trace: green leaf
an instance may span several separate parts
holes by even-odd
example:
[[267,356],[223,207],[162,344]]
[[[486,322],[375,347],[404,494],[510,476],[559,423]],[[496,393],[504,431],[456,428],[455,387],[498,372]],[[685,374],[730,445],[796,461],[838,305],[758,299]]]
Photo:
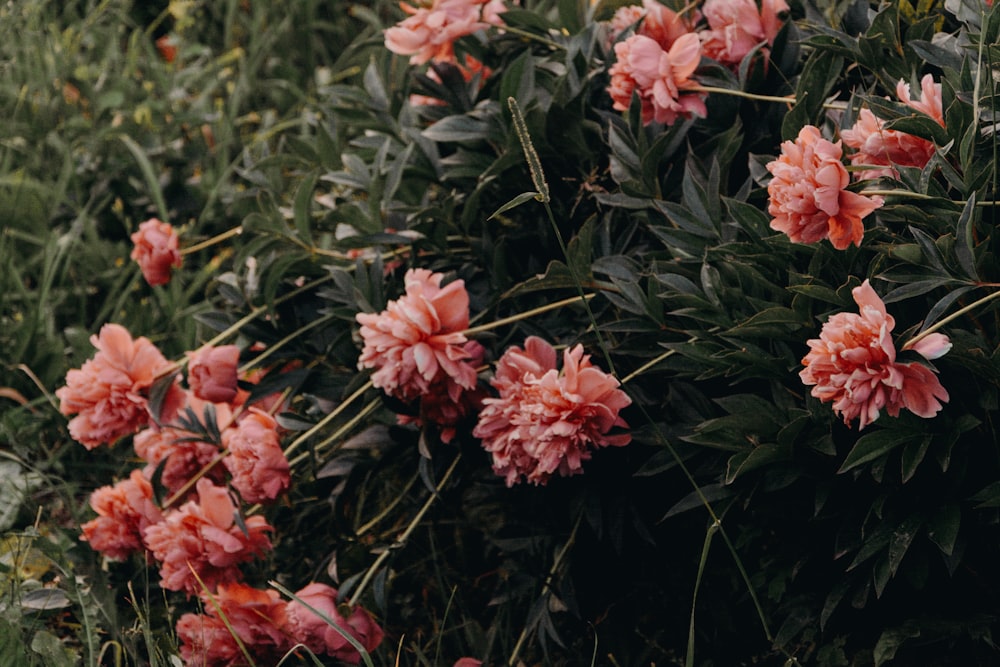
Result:
[[748,451],[736,453],[728,460],[725,482],[729,485],[741,475],[759,468],[778,462],[790,460],[791,456],[788,447],[772,443],[757,446]]
[[967,277],[974,281],[978,280],[973,247],[973,227],[972,222],[976,206],[976,195],[974,191],[966,203],[956,225],[956,236],[955,251],[959,264]]
[[487,218],[491,220],[494,219],[501,214],[522,204],[532,199],[540,200],[541,195],[537,192],[531,191],[521,193],[503,205]]
[[901,432],[890,428],[886,428],[864,435],[859,438],[845,460],[838,472],[843,473],[863,464],[874,460],[884,455],[903,444],[920,436],[908,431]]
[[920,628],[905,626],[888,629],[883,632],[876,644],[874,648],[873,656],[875,663],[875,667],[879,667],[894,658],[897,651],[906,641],[920,636]]
[[888,563],[890,575],[894,576],[898,569],[899,565],[913,540],[921,527],[924,520],[922,515],[918,514],[913,514],[906,519],[894,530],[889,546]]
[[484,140],[489,136],[489,123],[485,120],[474,118],[468,115],[452,115],[438,121],[422,132],[423,136],[434,141],[443,142],[454,142]]
[[904,483],[910,480],[923,460],[927,452],[932,439],[932,435],[927,435],[922,440],[911,442],[904,448],[901,458],[901,478]]
[[318,177],[317,173],[313,172],[304,178],[300,184],[294,199],[293,216],[296,229],[301,240],[309,245],[313,244],[310,221],[313,193]]
[[937,510],[930,516],[927,522],[927,537],[947,556],[952,556],[961,524],[961,511],[957,503],[948,503]]

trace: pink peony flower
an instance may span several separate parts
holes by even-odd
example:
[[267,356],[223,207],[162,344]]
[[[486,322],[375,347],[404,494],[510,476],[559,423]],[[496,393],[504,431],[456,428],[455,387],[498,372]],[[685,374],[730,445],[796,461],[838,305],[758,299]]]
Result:
[[260,590],[238,583],[220,584],[214,596],[203,595],[203,604],[206,614],[184,614],[177,623],[177,635],[181,642],[180,653],[187,667],[226,667],[248,664],[236,640],[237,636],[258,665],[277,664],[292,644],[283,629],[286,623],[285,603],[276,591]]
[[642,20],[635,33],[653,39],[665,50],[669,49],[678,38],[693,31],[695,24],[701,19],[701,12],[694,10],[678,13],[656,0],[643,0],[642,5],[630,5],[619,8],[610,20],[610,34],[612,42],[616,41],[622,34]]
[[[221,452],[219,445],[194,439],[191,433],[179,428],[165,427],[160,429],[147,429],[140,432],[133,438],[133,446],[137,455],[148,463],[143,471],[147,479],[152,479],[156,469],[162,465],[160,482],[169,493],[176,493],[216,458]],[[206,477],[219,484],[223,483],[225,478],[222,466],[216,465],[205,473]]]
[[880,197],[868,197],[847,191],[849,176],[841,161],[842,147],[823,139],[818,128],[806,125],[800,132],[796,140],[782,142],[782,156],[766,165],[773,177],[768,186],[769,212],[773,217],[770,228],[783,232],[795,243],[815,243],[827,237],[838,250],[846,249],[852,242],[859,247],[865,231],[861,220],[884,203]]
[[766,41],[771,46],[783,23],[778,15],[790,10],[785,0],[763,0],[760,9],[754,0],[706,0],[702,8],[710,29],[700,32],[703,48],[706,56],[727,65],[739,65],[743,58],[759,44]]
[[290,467],[281,447],[275,419],[265,412],[253,407],[233,426],[222,432],[222,444],[230,452],[222,462],[232,475],[232,484],[246,503],[258,503],[273,500],[288,488],[290,481]]
[[614,46],[617,62],[610,68],[611,80],[608,91],[614,103],[613,108],[620,111],[628,110],[634,92],[638,93],[642,106],[642,114],[644,125],[654,121],[669,125],[675,123],[678,118],[703,117],[708,113],[703,99],[706,94],[699,92],[700,86],[696,81],[690,78],[699,65],[701,54],[700,42],[696,34],[690,33],[678,38],[668,50],[664,50],[656,40],[642,35],[633,35]]
[[432,387],[443,390],[453,401],[458,401],[462,392],[476,386],[475,349],[461,332],[469,326],[469,299],[462,280],[453,281],[444,287],[439,286],[444,275],[423,269],[410,269],[405,276],[406,293],[397,300],[389,303],[387,309],[379,314],[357,314],[364,345],[359,361],[359,368],[375,368],[372,378],[374,386],[401,400],[409,402],[429,393]]
[[[349,664],[358,664],[362,655],[333,627],[313,611],[297,601],[289,601],[287,607],[287,629],[294,641],[304,645],[317,655],[327,655]],[[337,605],[337,591],[329,586],[319,583],[312,583],[297,592],[296,597],[309,606],[325,615],[342,629],[348,632],[370,653],[378,647],[384,636],[383,631],[366,610],[358,606],[353,609]]]
[[[80,369],[72,369],[67,373],[65,386],[57,390],[56,394],[60,401],[60,412],[65,415],[78,414],[69,423],[69,430],[72,437],[89,449],[136,432],[150,422],[147,392],[157,376],[170,370],[173,366],[148,339],[143,337],[134,340],[125,328],[116,324],[103,325],[98,335],[90,339],[97,351],[92,360],[86,361]],[[175,384],[168,392],[164,413],[172,414],[183,400],[183,391]]]
[[203,592],[202,584],[210,591],[220,584],[237,581],[241,576],[237,566],[252,559],[272,546],[265,533],[274,529],[260,516],[250,516],[245,519],[242,526],[236,523],[237,509],[226,489],[214,485],[210,480],[202,478],[196,484],[199,501],[188,501],[177,510],[168,513],[163,521],[148,528],[144,534],[146,546],[160,564],[161,586],[166,589],[196,594]]
[[453,43],[459,38],[501,23],[501,15],[506,8],[501,0],[433,0],[428,7],[415,8],[401,1],[400,6],[410,16],[397,25],[384,31],[385,45],[390,51],[402,55],[409,55],[411,64],[422,64],[432,60],[453,62],[455,58]]
[[172,225],[155,218],[152,218],[140,224],[138,231],[130,235],[134,247],[129,257],[138,263],[145,279],[152,286],[163,285],[170,281],[172,268],[181,268],[182,258],[179,251],[179,237]]
[[545,484],[554,472],[566,476],[582,473],[582,461],[590,460],[593,448],[626,445],[632,440],[630,434],[610,435],[611,428],[628,426],[618,413],[631,403],[616,379],[593,366],[580,345],[564,351],[562,372],[556,371],[556,352],[551,345],[537,337],[528,337],[524,349],[513,347],[507,350],[498,362],[491,384],[499,391],[499,398],[486,398],[473,435],[482,439],[484,448],[493,454],[493,468],[496,473],[505,477],[507,485],[512,487],[522,477],[535,484]]
[[82,524],[82,539],[90,544],[93,549],[114,560],[123,560],[133,553],[143,549],[143,533],[146,528],[162,520],[162,514],[154,502],[152,485],[142,476],[140,470],[133,470],[128,479],[120,481],[116,485],[102,487],[91,493],[90,504],[99,517]]
[[[898,178],[897,166],[924,168],[932,158],[936,149],[933,142],[899,131],[885,128],[885,122],[874,115],[870,109],[861,109],[855,125],[841,132],[844,144],[856,151],[850,156],[851,164],[859,166],[873,166],[882,168],[859,170],[856,175],[857,179],[885,177]],[[912,100],[909,85],[902,80],[897,83],[897,96],[901,102],[932,118],[943,127],[944,122],[940,84],[934,82],[933,77],[928,74],[921,81],[922,97],[918,100]]]
[[474,658],[468,657],[462,657],[457,660],[452,667],[481,667],[482,661]]
[[[470,415],[477,414],[486,395],[485,391],[478,385],[470,390],[463,391],[457,400],[449,396],[447,382],[442,382],[431,386],[428,391],[419,401],[419,414],[415,416],[400,414],[396,416],[399,424],[414,424],[420,426],[426,423],[432,424],[440,429],[440,440],[445,443],[451,442],[457,433],[457,426]],[[484,353],[483,347],[474,341],[469,341],[464,348],[470,355],[469,364],[476,367],[482,364]]]
[[[895,324],[882,302],[867,281],[852,291],[860,313],[837,313],[823,325],[819,338],[807,341],[811,351],[801,360],[805,367],[800,373],[803,384],[814,386],[810,394],[824,402],[832,402],[834,411],[849,425],[855,418],[859,418],[859,430],[877,419],[883,407],[894,418],[903,407],[924,418],[935,416],[949,396],[932,370],[917,362],[901,363],[896,361],[896,351],[890,334]],[[951,349],[947,336],[933,333],[911,348],[927,358],[937,358]]]
[[238,389],[238,369],[240,350],[235,344],[215,347],[204,347],[197,351],[189,354],[188,383],[194,395],[201,399],[215,403],[230,403],[235,399]]

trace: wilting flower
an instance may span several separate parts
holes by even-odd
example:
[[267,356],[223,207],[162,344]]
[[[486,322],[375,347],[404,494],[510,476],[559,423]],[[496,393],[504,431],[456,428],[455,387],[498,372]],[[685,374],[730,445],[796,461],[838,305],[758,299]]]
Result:
[[[819,338],[807,341],[811,351],[801,360],[805,367],[800,373],[803,384],[814,386],[810,394],[824,402],[832,402],[835,413],[841,416],[846,425],[858,417],[860,430],[877,418],[883,408],[894,418],[903,407],[923,418],[935,416],[949,396],[932,370],[917,362],[901,363],[896,361],[896,352],[891,336],[895,321],[886,311],[884,304],[867,281],[852,291],[860,313],[837,313],[823,325]],[[934,333],[909,348],[929,359],[940,357],[952,347],[946,335]]]
[[842,150],[839,142],[835,144],[823,138],[818,128],[808,125],[801,129],[796,140],[782,142],[782,155],[766,166],[774,177],[768,185],[769,213],[773,216],[770,227],[784,233],[795,243],[814,243],[828,237],[835,248],[843,250],[853,243],[859,247],[865,231],[861,220],[884,203],[880,197],[870,197],[847,191],[849,176],[841,161]]
[[728,65],[738,65],[748,53],[764,41],[772,46],[782,23],[779,14],[790,10],[785,0],[763,0],[759,9],[755,0],[706,0],[702,8],[710,29],[700,33],[703,47],[706,56]]
[[642,20],[635,33],[653,39],[665,50],[669,49],[678,38],[693,31],[695,24],[701,19],[701,13],[694,9],[679,14],[656,0],[643,0],[642,5],[630,5],[618,8],[610,21],[610,32],[611,42],[615,41],[627,30]]
[[400,3],[401,8],[410,15],[399,24],[386,30],[384,34],[385,44],[390,51],[402,55],[409,55],[411,64],[422,64],[432,60],[454,62],[454,41],[461,37],[501,23],[500,15],[506,8],[501,0],[433,0],[429,7],[415,8],[404,2]]
[[[67,373],[65,386],[57,390],[56,394],[60,401],[60,411],[65,415],[77,414],[69,423],[69,430],[72,437],[89,449],[136,432],[150,422],[147,392],[159,374],[169,371],[172,365],[148,339],[142,336],[134,340],[125,328],[116,324],[103,325],[98,335],[90,338],[97,352],[91,360],[86,361],[80,369],[72,369]],[[183,400],[183,391],[173,384],[169,389],[164,405],[169,416]]]
[[[852,127],[841,132],[844,144],[857,151],[850,156],[851,164],[886,168],[861,170],[855,175],[859,179],[875,178],[883,176],[898,177],[895,167],[899,166],[923,168],[932,158],[936,150],[933,142],[901,131],[885,128],[885,121],[876,117],[869,108],[860,110],[857,121]],[[944,123],[941,84],[935,83],[932,76],[928,74],[921,81],[921,98],[917,100],[911,99],[910,86],[903,80],[898,81],[896,89],[897,96],[902,103],[929,116],[943,127]]]
[[507,350],[498,362],[491,384],[499,391],[499,397],[486,399],[473,435],[482,439],[484,448],[493,454],[493,468],[496,473],[505,477],[507,485],[512,486],[522,477],[536,484],[544,484],[557,471],[562,477],[582,473],[582,462],[590,459],[594,448],[627,445],[632,437],[628,434],[609,434],[614,427],[628,427],[618,412],[632,403],[615,378],[594,367],[580,345],[564,351],[562,372],[556,371],[556,352],[550,344],[537,337],[528,337],[524,349],[513,347]]
[[610,68],[611,81],[608,89],[616,110],[625,111],[629,108],[633,94],[637,92],[642,104],[642,116],[644,125],[654,121],[669,125],[681,118],[704,117],[707,111],[704,101],[705,93],[699,92],[700,86],[691,76],[700,64],[701,48],[697,35],[690,33],[680,36],[667,51],[655,40],[644,35],[633,35],[614,46],[617,62]]
[[384,633],[368,612],[359,606],[349,609],[337,606],[337,591],[329,586],[319,583],[311,583],[295,594],[302,602],[290,601],[287,606],[287,629],[293,640],[304,645],[316,655],[328,655],[348,664],[357,664],[361,658],[360,653],[330,624],[305,605],[319,611],[346,631],[370,653],[376,649],[383,639]]
[[114,560],[123,560],[133,553],[143,549],[143,534],[146,528],[162,520],[162,515],[154,501],[152,487],[139,470],[133,470],[128,479],[123,480],[112,486],[101,487],[92,493],[89,503],[99,517],[82,524],[82,539],[88,542],[93,549]]
[[236,522],[237,510],[226,488],[215,486],[210,480],[202,478],[196,484],[198,501],[188,501],[177,510],[168,513],[163,521],[148,528],[145,533],[145,544],[160,564],[161,586],[166,589],[196,594],[203,592],[202,585],[210,591],[219,584],[237,581],[241,576],[237,567],[240,563],[248,562],[272,546],[265,533],[274,530],[262,516],[248,516],[241,525]]
[[260,590],[238,583],[219,585],[214,595],[202,594],[205,614],[184,614],[178,621],[176,627],[178,637],[181,641],[180,652],[186,667],[231,667],[248,664],[237,642],[237,637],[258,665],[276,664],[292,645],[283,629],[286,623],[286,604],[277,592],[272,590]]
[[456,402],[463,391],[474,388],[476,384],[475,356],[477,348],[461,332],[469,326],[469,297],[462,280],[453,281],[444,287],[439,286],[444,275],[423,269],[410,269],[404,277],[406,293],[397,300],[389,303],[386,310],[378,314],[357,314],[356,319],[362,325],[359,331],[365,343],[359,361],[359,368],[376,368],[371,378],[374,386],[401,400],[409,402],[429,393],[432,386],[443,391]]
[[215,403],[230,403],[236,397],[238,389],[238,368],[240,349],[234,344],[214,347],[204,347],[193,353],[189,353],[190,359],[188,370],[188,383],[195,396],[204,400]]
[[275,419],[265,412],[253,407],[233,426],[222,432],[223,445],[229,452],[223,463],[232,475],[232,484],[246,503],[257,503],[273,500],[288,488],[290,481],[290,467],[281,447]]
[[182,258],[179,251],[179,237],[172,225],[154,217],[140,224],[138,231],[130,235],[134,245],[130,257],[138,263],[145,279],[152,286],[163,285],[170,281],[172,268],[181,268]]

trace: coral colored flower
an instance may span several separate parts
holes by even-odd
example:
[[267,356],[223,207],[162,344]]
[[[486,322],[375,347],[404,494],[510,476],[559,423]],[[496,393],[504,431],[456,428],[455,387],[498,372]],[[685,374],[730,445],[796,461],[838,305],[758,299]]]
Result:
[[469,657],[462,657],[457,660],[452,667],[481,667],[483,661]]
[[205,614],[184,614],[176,624],[177,634],[181,642],[180,651],[186,667],[228,667],[248,664],[236,640],[237,636],[257,665],[277,664],[292,644],[283,629],[286,623],[286,603],[275,590],[260,590],[238,583],[219,585],[214,595],[202,595]]
[[[151,480],[157,469],[161,469],[159,482],[171,494],[178,491],[203,470],[221,453],[219,446],[210,442],[204,442],[193,438],[191,432],[170,426],[158,429],[147,429],[140,432],[133,438],[133,446],[137,455],[148,463],[142,473]],[[221,465],[216,465],[203,474],[216,483],[223,483],[225,478],[224,471]]]
[[628,427],[618,412],[632,403],[616,379],[593,366],[580,345],[564,351],[562,372],[556,371],[556,352],[551,345],[537,337],[528,337],[524,349],[513,347],[507,350],[498,362],[491,384],[499,391],[499,397],[486,399],[473,435],[482,439],[484,448],[493,454],[493,468],[496,473],[505,477],[507,485],[512,487],[522,477],[535,484],[544,484],[557,471],[562,477],[582,473],[582,461],[590,459],[594,448],[627,445],[631,439],[630,434],[610,435],[614,427]]
[[431,61],[454,61],[454,40],[501,23],[500,15],[505,9],[503,3],[497,0],[433,0],[430,6],[415,8],[401,1],[400,6],[410,16],[397,25],[384,31],[385,45],[390,51],[402,55],[409,55],[411,64],[421,64]]
[[143,549],[143,533],[146,528],[162,520],[162,515],[154,501],[152,487],[139,470],[133,470],[129,478],[114,485],[100,488],[91,493],[90,504],[99,517],[81,525],[84,541],[88,542],[93,549],[114,560],[123,560],[133,553]]
[[704,101],[705,93],[698,92],[700,85],[690,77],[700,64],[701,48],[697,35],[690,33],[678,38],[668,50],[664,50],[656,40],[642,35],[633,35],[614,46],[617,61],[610,69],[611,81],[608,89],[616,110],[627,111],[634,93],[638,94],[642,104],[642,116],[644,125],[654,121],[669,125],[681,118],[704,117],[707,111]]
[[130,235],[134,245],[130,257],[138,263],[145,279],[152,286],[163,285],[170,281],[172,268],[181,268],[182,258],[178,249],[179,239],[176,230],[168,223],[152,218],[140,224],[138,231]]
[[[419,403],[419,414],[415,416],[400,414],[396,416],[399,424],[414,424],[420,426],[426,423],[435,425],[440,431],[441,442],[450,443],[457,433],[457,426],[470,415],[477,414],[486,395],[485,391],[478,385],[469,390],[464,390],[457,399],[453,399],[449,393],[449,382],[445,380],[431,386],[426,394],[421,397]],[[470,356],[468,363],[474,367],[481,366],[484,356],[484,350],[480,344],[470,340],[465,346],[465,350]]]
[[349,664],[357,664],[362,656],[338,630],[306,606],[311,607],[325,615],[353,637],[369,653],[375,650],[383,639],[383,631],[366,610],[358,606],[351,609],[337,605],[337,591],[329,586],[319,583],[311,583],[295,594],[304,604],[291,600],[286,607],[287,621],[286,628],[295,642],[303,644],[316,655],[327,655]]
[[700,33],[705,55],[724,64],[737,65],[759,44],[766,41],[771,46],[783,22],[778,15],[790,10],[785,0],[764,0],[759,8],[754,0],[706,0],[702,8],[710,28]]
[[693,32],[695,24],[701,19],[701,13],[693,9],[679,14],[656,0],[643,0],[641,6],[633,5],[621,7],[615,13],[610,22],[610,34],[612,43],[629,29],[639,23],[635,33],[653,39],[665,50],[669,49],[680,36]]
[[290,467],[281,447],[276,422],[270,415],[252,406],[248,411],[234,426],[222,432],[223,445],[229,452],[223,462],[232,475],[232,483],[244,501],[252,504],[273,500],[288,488],[290,481]]
[[360,333],[365,343],[359,361],[359,368],[375,368],[372,378],[374,386],[401,400],[409,402],[429,393],[432,386],[443,389],[451,399],[457,401],[463,391],[476,386],[475,354],[462,331],[469,326],[469,297],[462,280],[453,281],[444,287],[439,286],[444,275],[423,269],[410,269],[404,277],[406,293],[397,300],[389,303],[386,310],[379,314],[358,314],[356,318],[361,325]]
[[[67,373],[65,386],[57,390],[56,394],[60,401],[60,412],[65,415],[77,414],[69,423],[69,430],[72,437],[89,449],[105,443],[111,443],[121,437],[134,433],[150,423],[147,392],[159,374],[169,371],[172,365],[148,339],[142,336],[134,340],[125,328],[115,323],[102,326],[99,334],[90,338],[97,351],[93,358],[85,362],[80,369],[72,369]],[[165,416],[169,418],[183,400],[183,391],[176,384],[170,388],[165,403]]]
[[163,35],[155,40],[155,45],[163,60],[168,63],[173,63],[176,58],[178,50],[173,37],[170,35]]
[[[885,128],[885,121],[876,117],[870,109],[865,108],[860,111],[857,121],[852,127],[841,132],[841,136],[845,145],[856,150],[850,157],[852,165],[885,167],[881,169],[865,169],[857,172],[856,179],[885,177],[898,178],[897,166],[924,168],[937,150],[931,141],[899,131]],[[902,80],[897,83],[897,96],[902,103],[932,118],[943,127],[944,121],[940,84],[934,82],[933,77],[928,74],[921,81],[921,99],[912,100],[909,85]]]
[[884,203],[880,197],[868,197],[847,191],[849,176],[841,161],[842,147],[822,138],[818,128],[807,125],[801,129],[796,141],[783,141],[781,156],[766,166],[774,177],[768,185],[769,211],[773,218],[770,224],[771,228],[784,233],[795,243],[814,243],[828,237],[835,248],[843,250],[853,243],[859,247],[865,231],[861,220]]
[[215,403],[229,403],[236,397],[238,389],[238,368],[240,349],[235,344],[213,347],[204,347],[190,354],[190,360],[188,370],[188,383],[195,396],[204,400]]
[[[903,407],[924,418],[933,417],[950,397],[932,370],[917,362],[901,363],[896,361],[896,352],[891,336],[895,321],[886,311],[884,304],[867,281],[852,291],[860,313],[837,313],[823,325],[819,338],[807,341],[811,351],[801,360],[805,367],[800,373],[803,384],[814,386],[810,394],[824,402],[832,402],[834,411],[849,425],[855,418],[859,419],[859,430],[878,418],[883,407],[894,418]],[[933,334],[911,348],[927,358],[940,357],[950,349],[950,343],[945,335]]]
[[240,563],[248,562],[272,546],[265,533],[274,529],[260,516],[250,516],[245,519],[242,526],[236,523],[237,509],[226,489],[214,485],[210,480],[202,478],[196,484],[198,501],[188,501],[177,510],[168,513],[163,521],[148,528],[144,534],[146,546],[160,564],[161,586],[166,589],[196,594],[203,592],[202,583],[210,591],[220,584],[238,581],[241,575],[237,567]]

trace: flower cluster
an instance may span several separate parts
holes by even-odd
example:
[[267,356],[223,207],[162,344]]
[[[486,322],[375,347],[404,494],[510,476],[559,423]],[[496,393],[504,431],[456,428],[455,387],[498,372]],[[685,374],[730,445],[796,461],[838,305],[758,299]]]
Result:
[[[784,0],[765,0],[759,8],[754,0],[706,0],[699,10],[692,7],[678,14],[655,0],[643,0],[642,5],[629,5],[619,8],[609,23],[616,61],[609,71],[611,81],[608,90],[616,110],[627,111],[635,94],[641,99],[643,124],[654,122],[670,125],[681,119],[706,116],[705,92],[694,76],[703,55],[729,67],[738,67],[745,57],[761,44],[772,45],[783,23],[781,16],[790,9]],[[766,63],[769,51],[763,46],[760,51]],[[634,26],[635,33],[621,39]]]
[[395,53],[410,56],[411,64],[423,64],[431,61],[456,63],[454,42],[461,37],[475,33],[491,26],[502,25],[501,15],[506,8],[502,0],[435,0],[428,6],[414,7],[401,2],[402,9],[411,15],[399,24],[386,30],[384,35],[386,48]]
[[[858,418],[860,429],[877,419],[882,409],[895,418],[903,407],[921,417],[930,418],[936,414],[950,397],[932,370],[918,362],[898,363],[891,334],[895,321],[887,312],[884,304],[867,281],[852,291],[860,313],[837,313],[823,325],[819,338],[808,341],[810,351],[802,361],[805,368],[799,373],[803,383],[814,387],[810,394],[824,402],[832,402],[834,411],[848,424]],[[946,335],[934,333],[926,336],[909,348],[929,360],[938,358],[948,352],[952,345]]]
[[184,614],[177,623],[177,634],[181,642],[181,654],[187,667],[227,667],[245,664],[244,650],[260,665],[277,664],[294,646],[303,645],[315,655],[333,657],[342,663],[357,664],[362,656],[337,629],[331,626],[324,616],[351,635],[367,652],[371,652],[381,643],[384,633],[367,611],[360,607],[352,608],[345,619],[337,604],[337,590],[323,584],[313,582],[294,595],[299,601],[283,601],[274,590],[260,590],[241,584],[220,584],[214,595],[202,594],[205,614]]

